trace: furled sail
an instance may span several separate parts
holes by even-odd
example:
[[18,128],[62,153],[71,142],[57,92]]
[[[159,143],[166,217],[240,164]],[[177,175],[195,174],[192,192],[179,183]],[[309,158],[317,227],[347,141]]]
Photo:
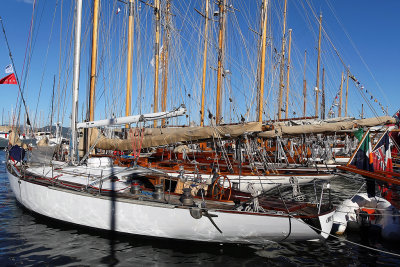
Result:
[[392,124],[396,122],[394,118],[389,116],[382,116],[373,118],[361,119],[348,121],[336,122],[322,122],[314,124],[307,125],[289,126],[283,125],[280,123],[274,123],[274,129],[260,133],[258,136],[262,138],[270,138],[278,136],[289,135],[293,135],[317,133],[336,132],[344,130],[349,130],[354,129],[360,127],[371,127],[383,125],[388,124]]
[[[245,133],[256,132],[261,131],[261,123],[255,122],[234,125],[230,125],[201,127],[167,128],[145,128],[143,138],[141,141],[141,148],[155,147],[159,146],[179,143],[184,142],[192,142],[216,138],[231,138],[237,137]],[[123,151],[128,150],[132,150],[135,142],[133,133],[130,133],[128,139],[107,138],[98,131],[98,128],[92,131],[90,138],[90,145],[96,148],[106,150],[119,150]]]
[[27,147],[29,146],[20,139],[18,134],[14,128],[9,134],[9,145],[12,146],[17,145],[25,149],[29,148]]

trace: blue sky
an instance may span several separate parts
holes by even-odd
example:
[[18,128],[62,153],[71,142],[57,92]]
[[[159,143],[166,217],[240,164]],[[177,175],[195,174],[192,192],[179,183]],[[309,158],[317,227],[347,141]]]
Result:
[[[368,92],[392,114],[399,108],[398,101],[400,94],[398,88],[400,73],[399,31],[400,25],[400,0],[310,0],[306,1],[288,0],[288,11],[287,28],[292,28],[291,94],[289,100],[290,117],[301,115],[304,50],[307,50],[307,66],[306,73],[309,103],[306,115],[314,115],[312,90],[315,86],[317,24],[310,7],[318,14],[322,11],[324,28],[346,64]],[[56,106],[60,107],[58,116],[65,126],[69,124],[72,73],[71,68],[72,59],[69,55],[73,0],[37,0],[34,21],[31,62],[25,56],[34,0],[3,0],[0,12],[15,61],[17,74],[23,83],[31,118],[41,119],[40,126],[48,123],[54,75],[56,76]],[[224,96],[224,121],[237,121],[240,115],[249,115],[248,119],[253,120],[255,92],[254,74],[256,66],[256,55],[257,37],[250,29],[259,30],[259,17],[258,8],[261,1],[238,1],[230,1],[239,11],[228,14],[226,64],[224,69],[231,71],[226,76]],[[174,28],[173,48],[175,52],[171,52],[168,105],[169,109],[184,102],[191,114],[181,122],[198,121],[201,60],[203,20],[193,9],[202,10],[202,0],[184,1],[173,0]],[[126,33],[126,23],[123,5],[111,0],[102,2],[102,28],[100,32],[99,77],[97,93],[96,118],[101,119],[112,114],[121,116],[124,110],[125,54],[124,37]],[[142,4],[137,13],[141,23],[136,22],[135,43],[135,57],[139,62],[134,65],[133,113],[152,112],[153,78],[153,68],[150,63],[153,49],[152,24],[152,11]],[[274,0],[271,4],[269,23],[271,42],[267,64],[265,106],[265,119],[274,118],[276,109],[277,72],[274,68],[273,47],[280,51],[282,21],[281,14],[283,2]],[[322,41],[322,64],[326,70],[327,109],[331,106],[340,85],[340,74],[345,70],[325,35]],[[81,69],[79,118],[83,116],[88,82],[90,31],[90,1],[84,1],[82,68]],[[215,50],[217,23],[212,21],[209,50],[206,107],[213,113],[215,100]],[[365,116],[375,116],[351,81],[349,87],[349,115],[358,117],[363,103]],[[1,85],[2,94],[0,105],[6,121],[17,100],[18,90],[15,85]],[[5,76],[4,69],[10,62],[3,34],[0,39],[0,76]],[[378,104],[367,95],[368,100],[379,116],[383,114]],[[114,10],[119,7],[123,10],[117,17]],[[24,75],[20,75],[25,61]]]

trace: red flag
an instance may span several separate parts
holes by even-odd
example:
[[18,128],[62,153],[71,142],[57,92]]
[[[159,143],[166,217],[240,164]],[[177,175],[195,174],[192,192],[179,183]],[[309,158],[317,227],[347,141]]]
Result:
[[17,84],[16,79],[14,73],[11,74],[6,76],[0,80],[0,84]]

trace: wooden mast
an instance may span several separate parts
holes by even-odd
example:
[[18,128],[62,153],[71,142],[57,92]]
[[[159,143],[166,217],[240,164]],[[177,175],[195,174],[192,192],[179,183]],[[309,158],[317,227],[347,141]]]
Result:
[[323,66],[322,73],[322,91],[321,108],[321,119],[325,119],[325,102],[326,104],[325,99],[326,101],[325,96],[325,70]]
[[349,116],[348,115],[348,96],[349,80],[349,69],[347,69],[346,87],[345,102],[345,117]]
[[99,0],[94,0],[93,13],[92,45],[91,64],[90,84],[89,99],[89,121],[93,121],[94,119],[94,105],[95,105],[94,101],[95,91],[96,77],[97,55],[98,33],[99,10]]
[[[155,25],[155,48],[154,52],[155,66],[154,87],[154,95],[153,112],[156,113],[158,112],[158,107],[159,87],[158,89],[159,81],[159,55],[160,43],[159,45],[160,39],[160,0],[155,0],[154,3]],[[154,128],[158,127],[157,126],[157,120],[154,120]]]
[[305,50],[304,62],[304,66],[303,83],[303,117],[306,117],[306,113],[307,95],[307,90],[306,73],[306,61],[307,51]]
[[343,84],[344,74],[342,70],[341,81],[340,88],[339,101],[338,116],[341,117],[342,107],[342,100]]
[[285,54],[285,42],[286,22],[286,18],[287,4],[287,0],[285,0],[284,5],[283,24],[283,33],[282,42],[281,53],[280,72],[279,92],[278,99],[278,120],[282,120],[282,105],[283,91],[284,85],[283,80],[284,74]]
[[316,97],[315,108],[315,116],[318,117],[319,95],[319,84],[320,66],[320,57],[321,43],[321,39],[322,21],[322,13],[319,18],[319,30],[318,47],[318,51],[317,68],[317,72],[315,93]]
[[223,63],[224,49],[224,43],[225,21],[225,12],[226,0],[219,0],[218,4],[219,6],[219,28],[218,49],[218,60],[217,81],[216,106],[216,122],[217,126],[220,122],[221,116],[221,89],[223,81],[222,80]]
[[209,10],[209,0],[205,0],[205,11],[204,16],[205,20],[204,37],[204,45],[203,60],[203,64],[202,85],[201,106],[200,116],[201,116],[200,122],[200,126],[204,126],[204,111],[205,91],[206,78],[207,62],[207,55],[208,35],[208,30]]
[[291,55],[291,37],[292,29],[290,29],[288,30],[289,34],[288,53],[287,69],[286,86],[286,100],[285,115],[285,119],[288,119],[288,115],[289,97],[289,93],[290,77],[290,73]]
[[[88,121],[93,121],[94,119],[95,96],[96,74],[97,61],[98,39],[98,32],[99,10],[99,6],[100,0],[93,0],[93,9],[92,32],[92,40],[91,63],[90,85],[89,94],[89,113],[87,117]],[[84,129],[84,146],[83,146],[85,155],[89,151],[90,145],[88,141],[88,136],[90,136],[91,129]]]
[[[168,87],[168,68],[169,50],[170,28],[170,22],[169,18],[170,12],[170,0],[166,1],[165,22],[165,29],[163,41],[163,58],[162,89],[162,100],[161,107],[163,112],[167,111],[166,110],[166,102]],[[163,128],[165,125],[165,119],[162,119],[162,123],[161,124]]]
[[263,0],[262,13],[262,40],[261,53],[260,72],[260,76],[258,92],[259,90],[258,98],[259,96],[258,103],[258,122],[262,123],[263,104],[264,94],[264,85],[265,65],[266,43],[266,34],[268,10],[268,0]]
[[[133,41],[134,19],[134,1],[136,0],[129,0],[128,7],[128,14],[129,18],[128,27],[128,39],[127,68],[127,72],[126,93],[126,109],[125,116],[130,116],[131,114],[131,109],[132,87],[132,76],[133,54]],[[127,123],[124,127],[128,128],[131,126]]]

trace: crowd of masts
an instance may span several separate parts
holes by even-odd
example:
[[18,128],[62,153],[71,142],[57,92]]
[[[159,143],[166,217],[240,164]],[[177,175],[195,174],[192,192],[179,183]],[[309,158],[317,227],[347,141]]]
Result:
[[[204,17],[204,27],[199,27],[203,33],[199,46],[202,50],[201,57],[201,74],[199,79],[201,86],[198,95],[200,99],[199,104],[199,119],[198,124],[205,126],[207,109],[209,112],[210,124],[214,123],[217,125],[226,123],[223,107],[226,100],[226,88],[229,71],[226,66],[229,56],[226,51],[227,47],[231,40],[227,39],[228,17],[238,11],[229,0],[216,1],[217,5],[213,9],[210,0],[205,0],[202,11],[195,10]],[[174,16],[174,3],[169,0],[157,0],[152,3],[146,3],[144,8],[153,10],[154,62],[154,78],[152,83],[154,88],[152,96],[153,100],[152,108],[153,112],[157,112],[161,106],[161,111],[166,111],[168,107],[168,98],[173,98],[172,94],[176,87],[172,90],[168,89],[171,78],[170,66],[171,49],[170,45],[171,39],[178,38],[176,29],[172,25]],[[239,120],[241,116],[244,120],[251,121],[250,108],[256,102],[255,115],[256,121],[264,122],[271,117],[270,113],[266,114],[265,107],[272,104],[265,97],[264,89],[268,86],[266,81],[273,79],[268,71],[271,64],[267,63],[267,50],[271,45],[272,34],[269,15],[271,6],[275,2],[266,0],[261,2],[260,9],[260,32],[257,38],[259,39],[257,68],[255,81],[257,96],[251,103],[246,103],[247,109],[245,114],[236,114]],[[276,115],[271,115],[275,119],[281,120],[290,118],[290,112],[294,110],[291,93],[297,94],[294,89],[297,85],[292,82],[291,71],[295,70],[291,60],[293,43],[292,36],[295,30],[287,30],[288,0],[283,2],[282,23],[281,51],[277,52],[279,67],[279,82],[277,88],[277,98]],[[100,74],[98,64],[99,51],[98,47],[99,35],[103,33],[101,29],[100,0],[94,0],[92,5],[91,34],[91,48],[87,114],[82,119],[90,121],[95,120],[96,100],[96,86]],[[138,1],[130,0],[123,4],[127,11],[127,18],[128,26],[126,42],[126,73],[125,116],[130,116],[133,108],[132,101],[133,96],[132,89],[136,86],[132,77],[134,70],[135,47],[139,49],[135,43],[135,20],[139,19],[138,13],[142,8],[138,8]],[[315,118],[325,119],[327,93],[325,91],[326,74],[321,59],[322,39],[325,32],[322,26],[322,14],[318,20],[318,50],[316,76],[316,85],[314,89],[315,101]],[[349,115],[348,105],[349,99],[349,81],[352,76],[347,66],[346,69],[346,80],[342,74],[337,105],[338,109],[336,114],[340,117]],[[215,70],[215,92],[212,97],[207,91],[207,80],[210,80],[211,73],[207,73],[208,68],[214,69],[208,61],[210,43],[214,44],[213,48],[217,66]],[[307,114],[308,99],[306,71],[307,65],[307,50],[304,55],[303,96],[302,114],[305,118]],[[210,22],[219,27],[211,33]],[[211,107],[212,103],[207,101],[210,97],[215,101],[215,109]],[[107,105],[113,105],[112,109],[116,110],[115,103],[108,103]],[[342,91],[346,81],[346,90],[345,95]],[[77,108],[72,114],[77,119]],[[162,120],[161,126],[166,127],[166,121]],[[327,117],[334,116],[331,109]],[[188,96],[193,98],[193,92],[188,92]],[[217,41],[212,43],[212,37],[216,37]],[[229,99],[230,103],[234,97],[230,95]],[[322,68],[322,86],[320,82]],[[154,121],[154,127],[160,126]],[[318,95],[322,96],[321,102]],[[173,69],[177,69],[174,64]],[[213,91],[212,87],[208,91]],[[345,98],[343,102],[343,94]],[[115,116],[113,112],[111,116]]]
[[[160,51],[161,31],[161,0],[155,0],[153,4],[146,4],[154,10],[154,79],[153,112],[158,112],[160,94],[159,81],[160,69],[162,69],[161,90],[161,111],[167,111],[167,104],[169,57],[169,45],[171,34],[170,16],[171,1],[166,0],[163,10],[164,34],[163,38],[162,51]],[[289,118],[290,79],[291,61],[292,28],[286,31],[287,17],[287,0],[285,0],[283,11],[283,24],[280,58],[277,120],[283,119],[282,112],[285,112],[285,119]],[[218,14],[218,22],[217,73],[215,103],[215,113],[213,117],[216,125],[220,125],[222,117],[222,96],[225,72],[224,66],[226,35],[226,20],[227,12],[235,10],[226,0],[217,1],[218,11],[214,15]],[[262,122],[263,116],[265,79],[268,18],[270,0],[263,0],[261,7],[261,28],[260,41],[261,47],[259,54],[257,96],[257,121]],[[133,58],[133,39],[136,0],[130,0],[126,3],[128,11],[127,63],[125,116],[131,116]],[[99,0],[94,0],[93,5],[93,17],[91,67],[88,115],[87,120],[94,121],[96,72],[99,8]],[[202,59],[200,119],[199,125],[204,126],[207,71],[207,58],[210,14],[209,16],[210,0],[205,0],[204,13],[197,10],[204,18],[204,37]],[[322,14],[319,18],[318,50],[315,95],[315,117],[325,119],[325,70],[322,71],[322,102],[319,101],[320,83],[322,20]],[[306,117],[307,96],[306,67],[306,51],[304,57],[303,100],[303,117]],[[347,77],[345,116],[347,116],[348,79]],[[338,115],[341,116],[342,104],[342,93],[341,92]],[[286,88],[285,105],[283,105],[284,92]],[[165,128],[165,119],[160,125]],[[319,114],[319,105],[321,105],[321,114]],[[288,47],[287,58],[286,57],[286,47]],[[158,126],[155,120],[154,127]],[[342,85],[340,91],[342,92]]]

